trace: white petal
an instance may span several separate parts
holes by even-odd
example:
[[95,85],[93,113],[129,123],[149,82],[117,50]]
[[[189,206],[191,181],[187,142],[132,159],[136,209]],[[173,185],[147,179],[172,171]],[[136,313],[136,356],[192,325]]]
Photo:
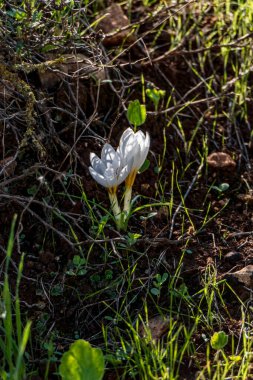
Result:
[[92,153],[91,152],[90,157],[91,165],[95,171],[102,175],[103,175],[104,172],[106,168],[102,161],[96,154]]
[[138,170],[139,170],[145,161],[149,150],[150,144],[150,138],[148,132],[146,135],[146,138],[144,134],[143,135],[144,139],[142,142],[142,144],[139,143],[139,150],[138,154],[136,154],[134,163],[134,167]]
[[90,173],[94,180],[98,182],[101,185],[105,187],[108,187],[107,181],[105,179],[102,175],[98,173],[91,167],[89,167],[89,169]]
[[130,128],[129,128],[125,130],[122,135],[120,139],[119,145],[119,149],[121,150],[125,148],[124,147],[128,144],[129,140],[130,139],[134,139],[134,135],[135,135],[132,129]]
[[120,153],[116,151],[115,154],[115,156],[112,163],[112,166],[115,171],[119,168],[121,167],[121,161],[122,161]]
[[124,147],[125,153],[126,155],[132,152],[136,147],[137,143],[136,139],[134,135],[130,135],[128,139],[127,139],[125,144]]
[[147,156],[148,150],[144,153],[146,154],[142,154],[140,159],[139,162],[137,169],[138,170],[141,168],[145,161]]
[[122,143],[127,139],[128,139],[129,136],[134,134],[133,130],[131,128],[127,128],[123,133],[120,139],[119,145],[121,145],[121,143]]
[[145,160],[147,155],[150,147],[150,137],[148,133],[146,133],[146,136],[143,147],[142,148],[142,154],[144,158],[145,156],[144,162]]
[[96,155],[96,157],[98,156],[94,153],[90,153],[90,159],[91,163],[93,159]]
[[135,154],[138,149],[138,145],[136,140],[134,134],[129,134],[128,138],[123,142],[119,148],[119,151],[121,155],[122,159],[122,164],[124,167]]
[[139,148],[136,153],[134,157],[133,168],[137,170],[137,172],[142,165],[142,152],[140,147],[138,144],[138,148]]
[[130,166],[133,166],[129,164],[125,166],[121,171],[118,177],[118,185],[120,184],[126,179],[130,172]]
[[106,169],[104,175],[105,180],[109,183],[117,182],[116,181],[116,175],[114,169],[111,167],[107,168]]
[[141,146],[143,145],[145,141],[145,137],[144,133],[140,130],[136,133],[136,139]]
[[109,144],[106,143],[103,148],[102,151],[101,156],[101,160],[107,168],[108,164],[112,164],[113,161],[115,157],[116,153],[115,149]]
[[145,145],[149,150],[150,144],[150,137],[149,133],[146,133]]

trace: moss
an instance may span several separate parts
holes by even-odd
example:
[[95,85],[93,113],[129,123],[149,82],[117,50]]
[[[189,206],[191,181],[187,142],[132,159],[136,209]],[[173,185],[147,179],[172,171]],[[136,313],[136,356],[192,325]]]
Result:
[[53,67],[58,64],[64,63],[66,60],[66,58],[62,57],[58,57],[58,58],[39,63],[40,64],[34,64],[28,63],[16,64],[14,67],[15,70],[21,70],[26,73],[28,74],[32,72],[37,70],[41,72],[47,71],[48,67]]
[[44,147],[41,143],[36,135],[35,126],[36,128],[36,122],[35,115],[36,117],[35,108],[36,99],[31,87],[14,72],[10,71],[4,64],[0,64],[0,77],[5,80],[9,81],[13,86],[24,98],[26,104],[25,107],[25,119],[27,126],[24,136],[19,145],[19,149],[25,148],[28,144],[30,139],[31,138],[34,145],[38,151],[40,158],[44,158],[46,154],[46,151]]

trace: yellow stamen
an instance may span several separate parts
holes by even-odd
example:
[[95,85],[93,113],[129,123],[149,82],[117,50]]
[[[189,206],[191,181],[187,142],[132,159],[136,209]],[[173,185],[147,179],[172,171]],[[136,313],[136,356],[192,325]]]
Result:
[[125,184],[127,188],[130,187],[130,188],[132,187],[136,177],[137,171],[135,168],[134,170],[132,170],[128,176],[125,181]]

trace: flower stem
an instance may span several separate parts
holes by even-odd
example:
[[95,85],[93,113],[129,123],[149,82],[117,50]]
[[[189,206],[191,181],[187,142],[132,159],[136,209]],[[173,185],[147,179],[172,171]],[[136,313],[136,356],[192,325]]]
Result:
[[123,213],[124,227],[126,229],[129,216],[131,209],[131,208],[132,188],[136,177],[137,171],[136,169],[133,169],[130,173],[126,179],[125,184],[124,203]]
[[129,215],[131,208],[131,204],[132,190],[132,186],[127,186],[125,190],[124,199],[124,210],[123,208],[124,214],[124,219],[126,220]]
[[117,228],[119,231],[122,227],[121,212],[121,210],[119,206],[117,197],[116,192],[112,192],[108,191],[108,193],[112,209],[114,215]]

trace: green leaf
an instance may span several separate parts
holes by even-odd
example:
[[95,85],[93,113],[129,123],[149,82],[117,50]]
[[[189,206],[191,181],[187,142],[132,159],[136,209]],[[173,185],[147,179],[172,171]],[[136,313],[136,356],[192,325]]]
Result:
[[211,338],[211,344],[212,348],[217,350],[221,349],[227,345],[228,341],[228,335],[223,331],[218,331],[220,332],[215,332]]
[[59,296],[63,294],[63,290],[61,284],[57,284],[53,286],[51,290],[51,295],[54,296]]
[[141,125],[145,122],[146,118],[146,106],[142,104],[140,104],[139,100],[135,100],[130,102],[127,111],[127,117],[130,123],[137,127]]
[[136,240],[142,236],[141,234],[135,233],[128,233],[129,238],[135,240]]
[[223,183],[219,185],[219,188],[221,192],[223,192],[229,189],[230,185],[227,183]]
[[150,165],[150,160],[146,159],[143,164],[139,170],[139,173],[142,173],[148,169]]
[[87,270],[85,269],[80,269],[77,273],[78,276],[84,276],[87,272]]
[[102,380],[104,373],[105,368],[104,357],[102,351],[98,348],[92,348],[88,341],[82,340],[76,340],[70,347],[69,351],[63,354],[59,368],[59,372],[63,380]]
[[109,269],[105,270],[105,279],[108,280],[112,280],[113,278],[113,271]]
[[77,267],[82,266],[86,264],[86,260],[85,259],[80,257],[79,255],[76,255],[74,256],[72,261],[75,266]]
[[151,288],[151,293],[156,296],[159,296],[160,294],[160,290],[156,288]]
[[154,173],[157,174],[159,174],[161,172],[162,168],[158,166],[157,165],[154,169]]
[[81,257],[79,255],[75,255],[73,258],[73,264],[77,266],[80,264]]
[[168,273],[163,273],[161,280],[162,285],[168,278]]
[[135,244],[138,239],[142,236],[141,234],[133,233],[128,233],[128,236],[126,237],[128,244],[129,245],[131,246]]
[[105,357],[106,361],[112,364],[113,365],[118,365],[122,362],[121,361],[120,359],[117,359],[117,357],[111,354],[107,354]]
[[19,9],[15,9],[13,8],[5,13],[9,14],[8,15],[14,18],[18,21],[21,21],[26,18],[26,12]]
[[217,186],[214,186],[216,185],[211,186],[211,189],[218,191],[220,193],[222,193],[229,189],[230,185],[227,183],[223,183]]

